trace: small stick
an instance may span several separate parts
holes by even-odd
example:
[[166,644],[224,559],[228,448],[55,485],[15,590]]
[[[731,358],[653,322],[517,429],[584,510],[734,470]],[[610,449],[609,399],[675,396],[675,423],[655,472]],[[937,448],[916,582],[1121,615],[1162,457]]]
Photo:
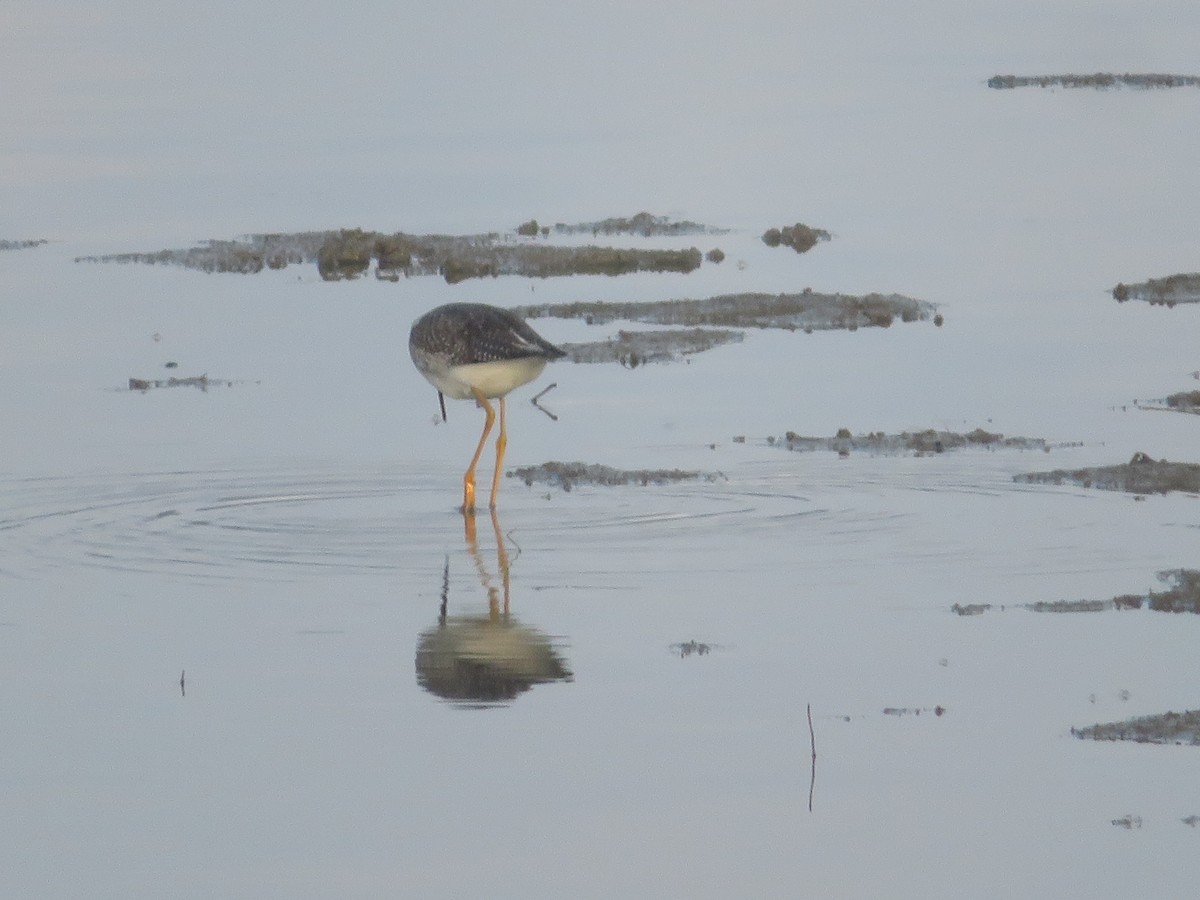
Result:
[[813,796],[815,785],[815,767],[817,757],[815,747],[815,733],[813,727],[811,708],[811,704],[807,704],[807,716],[810,733],[812,772],[810,783],[810,789],[808,803],[808,809],[811,814],[813,808]]
[[185,683],[185,670],[181,670],[181,674],[179,683],[181,690],[181,696],[186,696]]
[[548,416],[554,421],[558,421],[558,416],[543,407],[538,403],[539,399],[551,390],[557,387],[557,383],[555,382],[549,385],[543,390],[533,397],[530,402],[537,408]]

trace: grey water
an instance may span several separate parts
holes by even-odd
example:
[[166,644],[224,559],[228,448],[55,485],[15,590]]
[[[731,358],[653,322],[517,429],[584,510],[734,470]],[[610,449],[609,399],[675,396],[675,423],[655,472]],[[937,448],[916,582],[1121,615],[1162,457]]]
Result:
[[[958,617],[951,606],[1107,598],[1154,587],[1157,571],[1196,565],[1197,499],[1013,483],[1017,473],[1127,462],[1133,453],[1196,462],[1198,419],[1133,405],[1195,386],[1197,309],[1113,302],[1114,284],[1194,270],[1200,90],[988,90],[992,74],[1152,71],[1192,74],[1200,13],[1187,5],[964,4],[677,6],[458,5],[447,10],[224,3],[171,11],[133,2],[56,10],[22,2],[0,8],[0,83],[12,85],[0,106],[0,239],[49,242],[0,252],[0,697],[8,725],[0,742],[0,893],[15,897],[899,896],[914,897],[1183,894],[1196,838],[1195,748],[1079,741],[1070,728],[1194,707],[1196,617],[1148,612]],[[802,290],[901,293],[937,303],[946,320],[810,334],[763,330],[671,365],[556,365],[509,400],[509,468],[554,460],[714,473],[718,478],[660,485],[552,487],[505,479],[496,519],[460,517],[461,477],[482,423],[471,403],[450,403],[447,423],[405,350],[409,323],[436,304],[649,300]],[[730,229],[729,233],[612,243],[723,249],[726,259],[686,275],[323,282],[314,267],[214,276],[170,267],[75,263],[75,256],[181,247],[251,232],[349,227],[452,233],[511,230],[522,221],[586,221],[644,210]],[[923,456],[788,452],[772,435],[977,428],[1050,441],[1051,451],[970,450]],[[834,236],[805,255],[763,245],[761,232],[801,220]],[[555,343],[603,339],[624,326],[540,319],[533,324]],[[128,379],[209,375],[210,386],[128,391]]]

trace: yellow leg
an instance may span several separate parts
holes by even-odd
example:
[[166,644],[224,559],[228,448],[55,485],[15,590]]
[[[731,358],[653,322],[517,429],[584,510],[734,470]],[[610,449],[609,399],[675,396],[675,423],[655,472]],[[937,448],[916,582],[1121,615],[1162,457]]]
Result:
[[505,396],[499,397],[500,421],[499,433],[496,442],[496,462],[490,496],[489,508],[494,511],[497,504],[497,498],[501,475],[502,463],[507,444],[506,427],[506,409]]
[[472,389],[477,401],[477,405],[485,410],[486,419],[482,434],[470,464],[464,476],[464,496],[463,513],[473,513],[475,508],[475,470],[487,438],[493,425],[495,417],[494,409],[487,399],[480,391]]

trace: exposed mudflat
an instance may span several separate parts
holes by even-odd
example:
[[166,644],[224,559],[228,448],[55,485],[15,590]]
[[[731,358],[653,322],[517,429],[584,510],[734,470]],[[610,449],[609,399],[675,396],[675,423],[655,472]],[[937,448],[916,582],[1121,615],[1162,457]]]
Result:
[[789,430],[782,438],[769,437],[766,443],[799,452],[832,451],[844,456],[853,451],[877,454],[915,453],[920,455],[935,454],[965,448],[1033,450],[1049,451],[1050,446],[1044,439],[1008,436],[978,428],[966,433],[929,429],[921,431],[889,434],[881,431],[854,435],[847,429],[840,429],[835,435],[828,437],[803,436]]
[[721,473],[670,469],[651,469],[623,470],[600,464],[550,461],[539,465],[515,468],[507,471],[507,477],[522,480],[528,486],[539,483],[569,491],[580,485],[595,486],[638,486],[661,485],[677,482],[697,481],[714,482],[725,479]]
[[1158,612],[1181,613],[1200,613],[1200,570],[1175,569],[1159,572],[1156,577],[1168,586],[1165,590],[1148,592],[1141,594],[1124,594],[1105,600],[1088,599],[1045,601],[1010,604],[956,603],[950,609],[959,616],[976,616],[986,612],[1019,609],[1042,613],[1086,613],[1144,609]]
[[1116,722],[1104,723],[1071,729],[1072,734],[1080,738],[1101,741],[1129,741],[1139,743],[1189,745],[1200,745],[1200,709],[1178,713],[1169,711],[1161,714],[1143,716]]
[[1034,76],[997,75],[988,79],[988,87],[995,89],[1011,89],[1020,87],[1083,88],[1103,89],[1117,87],[1126,87],[1142,89],[1157,88],[1192,87],[1200,86],[1200,76],[1163,74],[1095,73]]
[[368,273],[374,261],[376,278],[395,281],[404,276],[440,275],[451,285],[472,278],[516,275],[541,278],[585,274],[619,275],[645,271],[689,273],[701,265],[702,255],[698,248],[675,249],[560,246],[516,240],[496,233],[469,235],[413,235],[400,232],[389,234],[359,229],[282,234],[254,234],[235,240],[208,240],[192,248],[76,257],[76,261],[175,265],[207,272],[250,274],[297,264],[316,263],[322,279],[332,281],[355,279]]
[[777,228],[773,227],[767,230],[762,236],[763,243],[771,247],[783,246],[790,247],[798,253],[804,253],[813,248],[818,242],[831,240],[832,235],[826,230],[809,226],[802,223]]
[[1123,491],[1136,494],[1156,494],[1176,491],[1192,493],[1200,492],[1200,464],[1156,460],[1139,451],[1126,464],[1086,467],[1072,470],[1058,469],[1052,471],[1017,474],[1013,476],[1014,480],[1021,483],[1062,485],[1069,484],[1104,490]]
[[559,345],[574,363],[601,363],[616,362],[630,369],[648,363],[677,362],[689,356],[726,344],[742,342],[745,335],[743,331],[715,328],[647,330],[620,330],[615,337],[603,341],[576,343],[563,343]]
[[737,328],[773,328],[809,331],[839,329],[855,330],[860,327],[888,327],[897,320],[904,322],[924,321],[935,317],[937,304],[897,294],[869,294],[861,296],[804,291],[799,293],[743,293],[714,296],[709,298],[638,302],[593,301],[551,304],[530,304],[518,307],[515,311],[526,318],[582,319],[591,325],[623,320],[662,325],[713,326]]
[[1181,303],[1200,303],[1200,273],[1181,273],[1169,276],[1131,284],[1119,283],[1112,289],[1112,296],[1119,302],[1125,302],[1129,300],[1142,300],[1154,305],[1172,307]]

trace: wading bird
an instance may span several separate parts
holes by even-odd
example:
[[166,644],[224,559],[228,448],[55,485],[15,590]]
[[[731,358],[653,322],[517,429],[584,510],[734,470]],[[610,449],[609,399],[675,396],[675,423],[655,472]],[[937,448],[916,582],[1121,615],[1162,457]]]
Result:
[[464,478],[463,513],[473,513],[475,506],[475,469],[495,419],[495,413],[489,399],[498,399],[500,424],[496,443],[496,462],[488,507],[495,510],[503,457],[507,443],[505,397],[512,390],[531,381],[541,373],[546,363],[567,354],[542,338],[514,312],[485,304],[453,303],[435,308],[418,319],[412,327],[409,340],[410,354],[417,369],[438,391],[443,420],[445,416],[444,395],[456,399],[474,399],[477,406],[485,410],[486,418],[482,434]]

